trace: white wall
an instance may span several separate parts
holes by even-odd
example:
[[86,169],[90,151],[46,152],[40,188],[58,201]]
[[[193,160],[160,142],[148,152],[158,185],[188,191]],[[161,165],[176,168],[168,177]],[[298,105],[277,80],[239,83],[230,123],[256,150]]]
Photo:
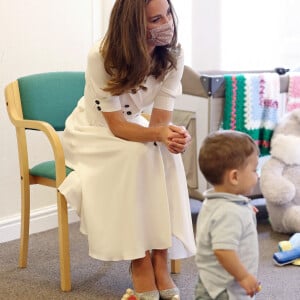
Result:
[[178,0],[173,0],[172,2],[173,4],[178,17],[178,23],[179,21],[178,28],[178,37],[179,41],[183,47],[184,48],[185,58],[185,64],[190,65],[192,64],[192,30],[190,30],[192,27],[192,22],[193,0],[184,0],[186,1]]
[[[1,122],[0,133],[0,242],[14,238],[16,226],[19,220],[20,202],[20,190],[17,148],[14,129],[7,116],[4,98],[4,88],[6,84],[24,75],[42,72],[68,70],[85,70],[87,52],[91,46],[103,33],[104,27],[107,21],[107,16],[111,6],[112,0],[28,0],[24,1],[14,0],[0,0],[0,80],[0,118]],[[49,188],[32,187],[32,213],[35,218],[37,226],[49,227],[42,219],[55,215],[55,209],[56,202],[54,190]],[[32,163],[38,162],[42,159],[51,157],[51,152],[45,139],[35,133],[32,136],[33,155],[29,158]],[[33,226],[32,232],[40,230]]]
[[[191,58],[187,58],[187,63],[195,69],[200,71],[213,70],[262,70],[273,69],[276,67],[283,67],[293,69],[300,66],[300,33],[299,18],[300,2],[296,0],[228,0],[224,1],[220,0],[187,0],[178,2],[178,8],[182,10],[189,9],[190,5],[186,6],[186,2],[192,2],[192,27],[180,30],[188,34],[192,31],[191,45],[192,51]],[[186,47],[184,40],[182,45]]]
[[191,66],[196,70],[215,70],[219,69],[221,60],[221,47],[220,43],[221,33],[221,4],[222,0],[212,0],[208,1],[202,0],[193,0],[192,9],[192,51]]
[[[260,69],[269,70],[279,66],[281,62],[281,53],[280,49],[281,41],[281,30],[285,25],[281,16],[282,12],[287,11],[281,5],[281,0],[267,0],[263,1],[259,0],[244,1],[232,0],[227,0],[226,3],[222,1],[221,8],[222,13],[221,24],[222,31],[221,42],[222,52],[220,68],[224,70],[239,70]],[[233,8],[236,13],[232,16]]]

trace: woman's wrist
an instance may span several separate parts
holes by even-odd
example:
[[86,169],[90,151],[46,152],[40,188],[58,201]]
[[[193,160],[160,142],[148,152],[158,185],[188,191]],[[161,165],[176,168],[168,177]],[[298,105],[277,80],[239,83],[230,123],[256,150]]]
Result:
[[164,126],[159,126],[155,127],[152,127],[154,130],[155,131],[154,136],[155,137],[154,140],[158,142],[162,142],[163,141],[163,137],[162,133],[164,128]]

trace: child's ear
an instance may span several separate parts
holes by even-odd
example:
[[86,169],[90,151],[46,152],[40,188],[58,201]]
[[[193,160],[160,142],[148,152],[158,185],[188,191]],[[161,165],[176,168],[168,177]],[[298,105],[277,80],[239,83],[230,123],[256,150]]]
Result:
[[237,169],[233,169],[228,172],[228,176],[229,182],[233,185],[237,185],[238,183],[238,171]]

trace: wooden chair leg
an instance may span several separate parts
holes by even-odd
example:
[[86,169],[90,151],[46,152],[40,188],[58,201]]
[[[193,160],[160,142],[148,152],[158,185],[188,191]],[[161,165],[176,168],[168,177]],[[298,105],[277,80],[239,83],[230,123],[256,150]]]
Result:
[[68,212],[67,203],[63,195],[57,191],[58,211],[58,220],[59,242],[60,264],[61,288],[61,290],[67,292],[71,290],[71,281],[70,260],[69,237]]
[[181,269],[181,262],[178,258],[178,260],[171,260],[171,273],[175,273],[176,274],[180,273]]
[[28,253],[29,235],[30,210],[30,188],[29,183],[27,179],[21,178],[21,231],[20,242],[19,263],[19,267],[22,268],[26,268],[27,264]]

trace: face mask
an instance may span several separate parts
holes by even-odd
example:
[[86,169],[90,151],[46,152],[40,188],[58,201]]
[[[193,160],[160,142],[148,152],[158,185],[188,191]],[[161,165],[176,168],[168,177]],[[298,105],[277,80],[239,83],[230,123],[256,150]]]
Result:
[[169,44],[172,40],[174,33],[174,29],[173,22],[171,19],[171,21],[160,26],[152,29],[148,29],[147,31],[148,35],[148,39],[147,40],[150,45],[157,46],[164,46]]

